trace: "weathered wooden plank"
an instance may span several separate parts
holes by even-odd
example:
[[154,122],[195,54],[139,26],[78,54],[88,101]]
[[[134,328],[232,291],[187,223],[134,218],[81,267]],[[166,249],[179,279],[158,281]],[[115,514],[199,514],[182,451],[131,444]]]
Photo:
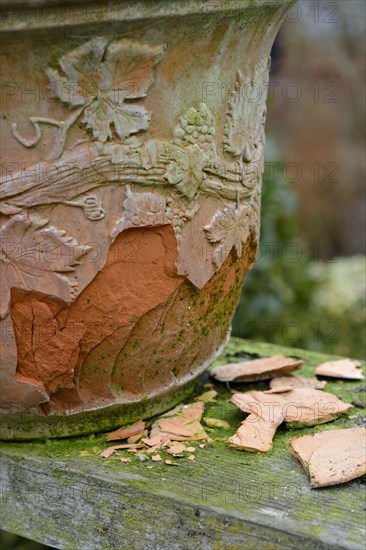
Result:
[[[239,452],[227,448],[223,439],[235,431],[244,415],[227,401],[228,391],[225,385],[216,384],[220,397],[217,403],[206,404],[206,415],[227,420],[233,426],[231,430],[216,429],[211,432],[214,442],[197,451],[195,462],[179,459],[177,468],[163,463],[141,462],[133,457],[130,463],[121,463],[116,455],[104,460],[99,457],[100,453],[107,445],[105,435],[39,442],[3,443],[1,447],[1,516],[3,528],[59,548],[120,548],[185,549],[294,548],[317,549],[334,548],[363,549],[365,538],[364,518],[365,498],[365,478],[341,486],[311,491],[306,475],[297,460],[287,450],[288,438],[314,431],[359,425],[365,420],[363,409],[354,409],[350,416],[320,427],[288,430],[281,428],[275,438],[273,450],[265,455]],[[231,339],[221,362],[250,354],[265,355],[282,353],[306,359],[300,374],[311,375],[317,364],[329,357],[311,352]],[[346,401],[365,401],[360,382],[329,382],[327,389]],[[244,386],[266,388],[268,384],[263,382]]]

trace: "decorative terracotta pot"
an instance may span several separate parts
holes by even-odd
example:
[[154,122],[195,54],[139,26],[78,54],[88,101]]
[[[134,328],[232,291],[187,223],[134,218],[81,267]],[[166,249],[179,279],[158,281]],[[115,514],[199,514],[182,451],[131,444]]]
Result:
[[1,437],[24,438],[73,435],[112,428],[135,419],[162,412],[184,398],[192,382],[219,353],[228,336],[232,316],[238,301],[243,277],[255,259],[258,242],[259,209],[264,140],[263,129],[270,48],[290,1],[202,1],[122,2],[114,4],[62,2],[62,6],[45,0],[33,7],[33,2],[14,3],[3,11],[2,100],[1,277],[1,355],[2,409]]

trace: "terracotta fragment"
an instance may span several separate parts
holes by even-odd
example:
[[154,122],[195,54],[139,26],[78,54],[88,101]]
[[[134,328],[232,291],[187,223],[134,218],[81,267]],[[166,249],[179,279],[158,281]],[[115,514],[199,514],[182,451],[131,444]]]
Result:
[[229,400],[249,415],[242,423],[236,433],[227,440],[229,445],[241,450],[267,452],[272,448],[272,440],[279,425],[284,421],[288,424],[305,425],[313,425],[328,422],[347,412],[353,406],[343,402],[331,394],[308,387],[299,387],[295,388],[279,387],[269,391],[240,393],[234,394]]
[[269,390],[265,390],[264,393],[268,394],[272,394],[283,393],[291,391],[293,388],[292,386],[288,385],[280,385],[280,386],[273,388]]
[[270,381],[270,388],[273,389],[285,386],[293,388],[298,387],[311,387],[317,389],[324,389],[327,383],[326,381],[321,381],[315,378],[309,378],[297,376],[286,376],[282,377],[278,377],[274,378]]
[[139,433],[134,436],[132,436],[127,439],[127,443],[135,443],[139,442],[148,435],[148,431],[146,430],[142,431],[144,432]]
[[124,428],[121,428],[115,431],[108,434],[107,437],[107,441],[113,441],[118,440],[125,439],[141,434],[144,430],[145,426],[145,422],[141,420],[133,424]]
[[364,376],[362,372],[362,365],[360,361],[346,358],[340,360],[325,362],[318,366],[315,370],[316,375],[320,376],[331,377],[354,380],[363,380]]
[[233,436],[229,437],[227,441],[229,446],[237,449],[252,452],[268,452],[272,447],[272,440],[278,427],[283,421],[283,416],[280,411],[276,411],[270,420],[264,416],[260,416],[256,414],[251,414],[247,417]]
[[154,462],[158,462],[162,461],[162,459],[160,455],[158,453],[156,456],[155,454],[152,458],[153,463]]
[[258,380],[266,380],[284,374],[291,372],[300,368],[303,363],[303,361],[286,357],[277,356],[261,358],[239,363],[232,363],[216,367],[209,372],[216,379],[222,382],[228,382],[232,381],[239,382],[250,382]]
[[178,466],[180,465],[174,462],[169,459],[167,459],[166,461],[165,459],[165,464],[173,466]]
[[100,456],[103,458],[107,458],[113,454],[116,450],[123,449],[127,449],[127,450],[135,452],[137,449],[142,448],[145,446],[141,444],[120,444],[122,445],[113,446],[109,447],[102,452]]
[[180,455],[184,452],[188,450],[186,446],[182,443],[178,442],[173,443],[175,444],[170,445],[166,452],[169,454],[174,455],[172,456]]
[[347,482],[363,475],[366,473],[366,428],[360,428],[324,431],[315,434],[298,437],[290,439],[290,451],[295,457],[299,459],[308,475],[309,475],[311,487],[315,488],[328,486]]
[[284,420],[287,424],[306,425],[310,426],[331,421],[343,414],[347,413],[352,406],[351,404],[345,403],[332,394],[319,390],[307,387],[299,387],[288,391],[273,394],[265,392],[254,391],[245,393],[238,393],[233,395],[229,401],[239,407],[242,411],[266,418],[271,421],[276,419],[278,414],[282,414]]

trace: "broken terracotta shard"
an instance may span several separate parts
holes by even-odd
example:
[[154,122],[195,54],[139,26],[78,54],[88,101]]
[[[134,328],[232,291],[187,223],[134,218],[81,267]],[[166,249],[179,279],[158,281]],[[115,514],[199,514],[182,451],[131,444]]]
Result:
[[342,379],[359,380],[363,380],[364,376],[362,372],[362,365],[360,361],[346,358],[334,361],[325,362],[318,366],[315,371],[316,375],[321,376],[338,378]]
[[291,358],[279,356],[272,356],[274,357],[261,358],[239,363],[234,363],[216,367],[209,372],[216,380],[223,382],[250,382],[258,380],[263,380],[270,379],[277,376],[291,372],[300,368],[304,361]]
[[283,377],[279,377],[273,378],[270,382],[270,388],[273,389],[283,387],[288,387],[292,388],[299,387],[311,387],[315,389],[324,389],[327,383],[326,381],[321,381],[315,378],[308,378],[297,376],[285,376]]
[[240,393],[234,394],[229,400],[249,415],[240,426],[236,433],[227,440],[229,445],[240,450],[267,452],[272,448],[272,440],[279,425],[284,421],[288,424],[305,425],[313,425],[328,422],[347,412],[353,406],[343,402],[333,395],[313,388],[305,387],[294,388],[286,387],[279,387],[269,391]]
[[271,419],[275,417],[278,411],[282,413],[284,420],[287,424],[304,425],[310,426],[331,421],[339,416],[348,412],[352,405],[342,401],[332,394],[319,390],[307,387],[300,387],[290,390],[279,393],[260,392],[256,391],[234,394],[229,401],[237,406],[244,412],[256,414],[259,416]]
[[126,449],[128,450],[135,451],[140,448],[144,448],[144,445],[140,444],[120,444],[122,445],[118,445],[109,447],[102,452],[100,456],[103,458],[107,458],[112,455],[115,451],[122,449]]
[[269,415],[260,416],[256,414],[251,414],[247,417],[233,436],[229,437],[227,441],[229,446],[237,449],[252,452],[268,452],[272,447],[272,441],[278,426],[283,422],[284,417],[280,410],[274,413],[269,420]]
[[115,431],[108,434],[107,437],[107,441],[113,441],[125,439],[136,436],[144,432],[145,426],[145,421],[139,421],[125,428],[121,428]]
[[328,486],[347,482],[363,475],[366,473],[366,428],[355,428],[325,431],[310,435],[302,436],[290,439],[290,451],[302,464],[310,479],[311,487],[315,488]]

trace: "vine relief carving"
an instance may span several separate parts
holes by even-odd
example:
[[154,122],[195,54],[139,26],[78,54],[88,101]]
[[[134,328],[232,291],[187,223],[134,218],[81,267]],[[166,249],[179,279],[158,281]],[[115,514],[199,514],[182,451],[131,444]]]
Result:
[[[47,68],[46,73],[55,97],[71,111],[62,121],[36,116],[30,118],[35,134],[33,138],[26,138],[19,133],[16,123],[12,125],[14,137],[25,147],[36,147],[42,137],[42,125],[47,124],[58,128],[50,158],[61,160],[57,174],[29,177],[25,183],[21,175],[14,174],[2,183],[0,195],[0,211],[11,219],[3,226],[1,237],[1,259],[5,264],[10,286],[37,289],[37,278],[41,273],[48,278],[52,294],[52,281],[61,277],[66,290],[57,290],[57,296],[68,301],[76,295],[66,274],[73,271],[89,250],[74,238],[49,224],[48,220],[37,221],[32,216],[32,207],[61,204],[82,209],[87,219],[96,224],[108,214],[97,191],[107,187],[124,187],[125,193],[121,206],[123,213],[109,236],[113,239],[126,228],[172,223],[179,246],[183,228],[200,210],[200,195],[221,201],[221,205],[208,224],[202,226],[202,237],[212,248],[212,262],[217,270],[234,247],[239,258],[251,231],[255,231],[258,225],[260,186],[263,146],[263,118],[265,110],[265,97],[258,100],[255,106],[243,98],[242,90],[247,81],[254,90],[255,83],[263,80],[267,70],[267,60],[243,75],[238,69],[226,107],[220,156],[217,142],[219,133],[215,118],[205,103],[191,107],[180,117],[169,141],[140,137],[148,130],[151,113],[144,108],[143,101],[153,83],[155,70],[164,55],[164,46],[150,46],[123,40],[111,42],[102,37],[97,37],[61,57],[56,68]],[[66,145],[69,130],[78,121],[91,138],[92,160],[81,169],[70,169]],[[51,241],[61,252],[62,259],[51,268],[42,262],[42,247],[37,268],[32,263],[32,250],[38,249],[41,241],[44,245]],[[9,235],[32,244],[24,257],[15,245],[11,253],[6,249]],[[65,253],[71,243],[75,257],[72,263],[67,262]],[[9,300],[9,290],[2,308],[2,315],[6,313]]]
[[134,43],[124,40],[108,44],[107,38],[97,37],[60,58],[59,63],[60,70],[50,68],[46,71],[53,95],[72,110],[70,114],[65,120],[60,121],[43,117],[31,117],[30,121],[34,127],[35,135],[33,139],[27,139],[19,134],[16,123],[11,124],[14,136],[25,147],[35,147],[41,139],[41,124],[49,124],[58,128],[55,144],[50,156],[51,159],[57,159],[62,155],[69,129],[79,120],[91,132],[93,139],[103,142],[113,138],[113,132],[122,142],[127,137],[148,128],[150,115],[139,100],[143,99],[153,81],[153,71],[163,52],[163,46],[153,47]]

